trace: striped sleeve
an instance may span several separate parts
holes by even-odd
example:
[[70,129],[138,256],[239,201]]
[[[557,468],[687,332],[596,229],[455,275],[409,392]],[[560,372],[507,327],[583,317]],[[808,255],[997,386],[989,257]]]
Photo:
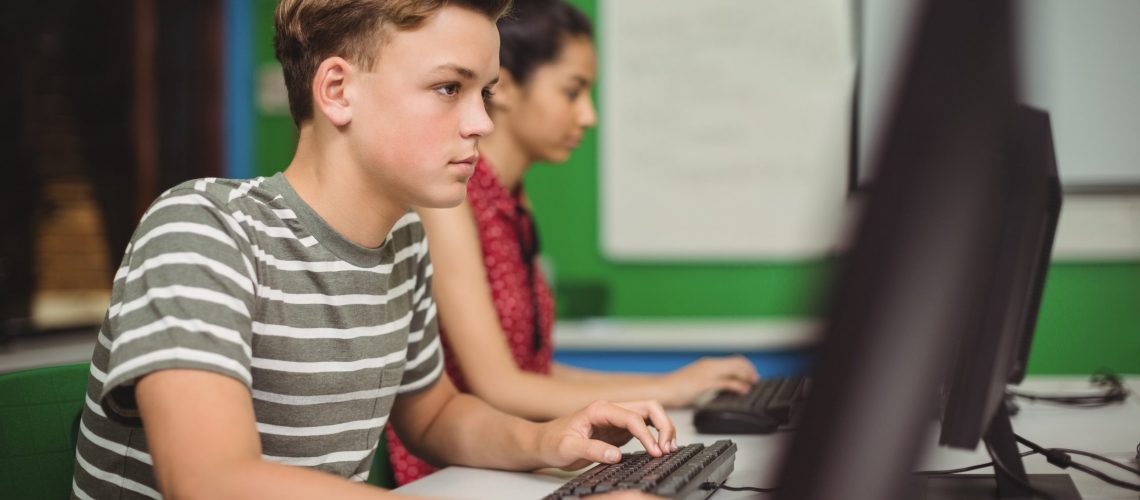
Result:
[[256,283],[248,238],[233,218],[205,195],[190,191],[175,191],[156,201],[144,216],[129,246],[123,267],[116,273],[112,305],[109,309],[110,354],[99,404],[109,417],[128,423],[138,423],[138,413],[134,398],[134,385],[141,376],[163,369],[182,368],[205,370],[229,376],[250,387],[252,320]]
[[412,317],[407,352],[407,362],[399,390],[400,394],[415,393],[430,387],[439,379],[444,366],[439,334],[435,302],[432,296],[431,283],[432,265],[428,254],[427,239],[421,236],[417,244],[416,283],[412,298]]

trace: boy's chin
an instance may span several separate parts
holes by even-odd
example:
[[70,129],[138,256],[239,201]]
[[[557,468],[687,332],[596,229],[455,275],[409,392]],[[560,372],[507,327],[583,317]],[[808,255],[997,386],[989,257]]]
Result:
[[454,193],[435,193],[431,196],[424,196],[412,203],[412,205],[419,208],[439,209],[456,207],[464,201],[466,194],[466,188],[465,184],[461,184],[459,189]]

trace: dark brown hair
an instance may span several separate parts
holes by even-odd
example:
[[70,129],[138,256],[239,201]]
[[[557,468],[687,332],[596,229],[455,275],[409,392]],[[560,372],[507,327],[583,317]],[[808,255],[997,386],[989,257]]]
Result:
[[369,67],[375,63],[378,47],[395,31],[404,31],[416,28],[429,16],[445,6],[454,4],[483,14],[493,21],[498,20],[510,7],[513,0],[283,0],[278,4],[275,14],[275,33],[274,42],[276,57],[282,65],[292,118],[298,127],[313,116],[311,82],[320,63],[330,57],[339,56],[354,63]]
[[509,14],[500,18],[497,24],[500,32],[500,64],[521,85],[525,84],[539,66],[553,61],[560,57],[564,41],[569,37],[592,36],[592,24],[584,13],[562,0],[519,0]]

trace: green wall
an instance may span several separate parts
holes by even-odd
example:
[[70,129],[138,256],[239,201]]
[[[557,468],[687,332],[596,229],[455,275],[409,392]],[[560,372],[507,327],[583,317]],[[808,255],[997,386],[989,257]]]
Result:
[[[636,264],[611,262],[600,253],[597,172],[597,132],[591,130],[568,163],[556,166],[538,166],[525,180],[541,230],[543,251],[555,278],[561,318],[600,315],[623,318],[780,317],[812,315],[832,265],[825,261],[717,263],[713,264],[671,263]],[[1030,364],[1031,373],[1088,373],[1104,365],[1123,372],[1140,373],[1140,262],[1117,263],[1055,263],[1050,270]],[[262,175],[282,169],[291,157],[295,134],[288,116],[257,116],[257,172]],[[256,0],[258,62],[272,64],[272,0]],[[595,0],[571,0],[596,20]],[[601,114],[605,109],[604,102],[599,101]]]
[[[296,130],[288,112],[266,112],[258,108],[255,98],[255,108],[256,116],[254,121],[256,129],[254,135],[256,143],[254,174],[268,176],[284,169],[292,158],[296,142]],[[280,67],[276,60],[273,45],[273,16],[278,0],[253,0],[253,15],[255,20],[254,33],[254,60],[258,67],[253,70],[255,83],[262,72],[271,71],[275,68],[280,73]]]
[[1062,263],[1051,265],[1045,290],[1029,368],[1032,373],[1088,373],[1102,366],[1129,373],[1140,373],[1140,263]]

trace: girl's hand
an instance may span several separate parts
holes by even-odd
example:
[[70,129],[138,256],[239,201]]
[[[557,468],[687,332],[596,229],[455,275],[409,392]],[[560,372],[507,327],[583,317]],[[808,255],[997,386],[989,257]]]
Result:
[[748,392],[753,384],[759,382],[759,376],[754,366],[742,355],[720,358],[703,358],[663,377],[660,391],[662,404],[668,407],[681,407],[691,405],[703,394],[710,391],[726,390],[744,394]]

